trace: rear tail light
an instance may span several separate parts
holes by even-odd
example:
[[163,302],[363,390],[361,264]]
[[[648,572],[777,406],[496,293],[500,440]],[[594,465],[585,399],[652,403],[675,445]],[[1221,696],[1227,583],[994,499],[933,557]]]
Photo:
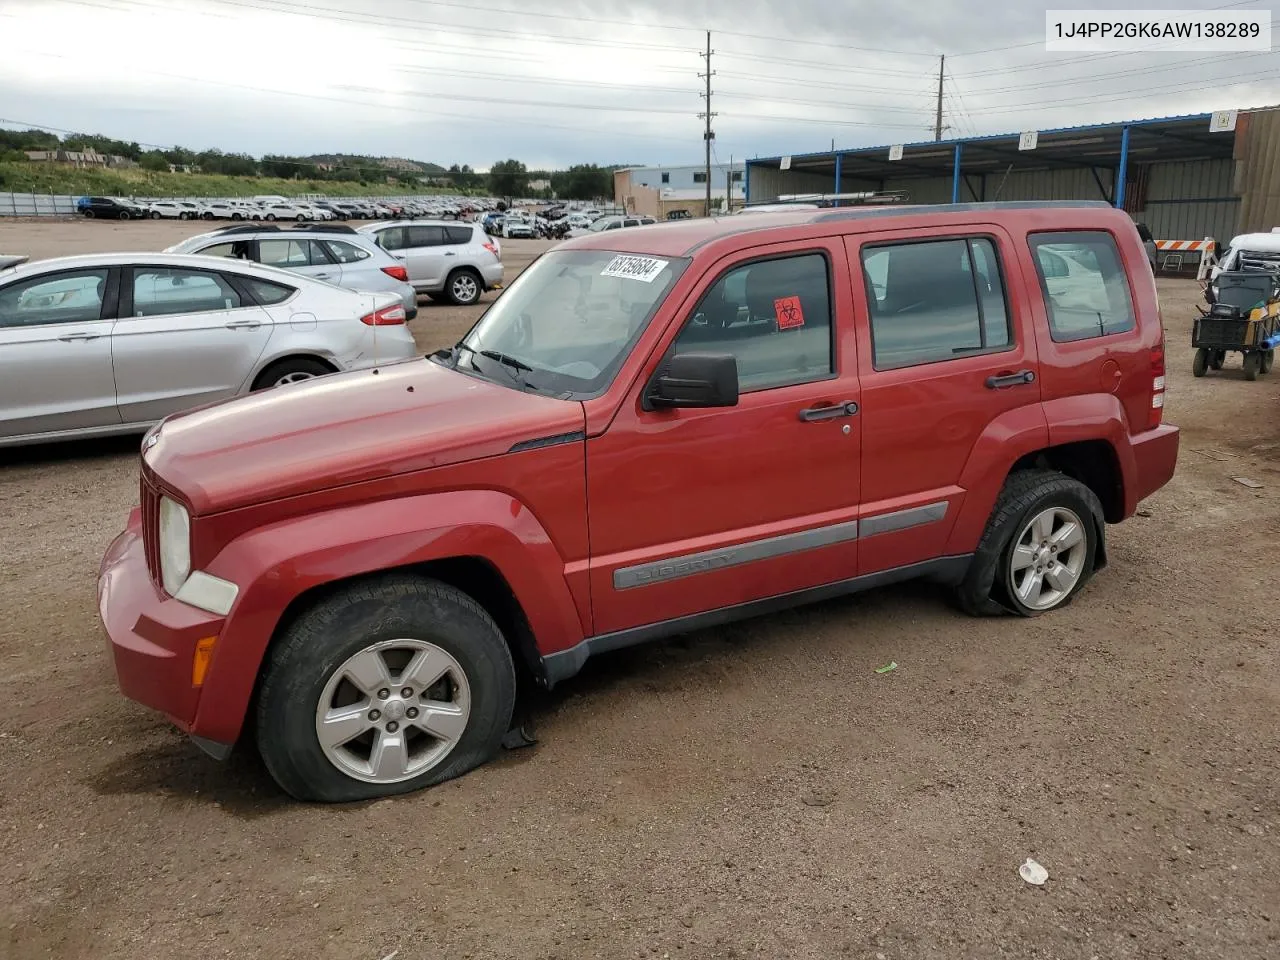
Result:
[[361,317],[363,323],[370,326],[399,325],[406,323],[406,311],[402,305],[396,305],[387,307]]
[[406,267],[400,265],[382,266],[382,272],[395,279],[404,282],[408,282],[408,275]]
[[1164,341],[1162,337],[1158,345],[1152,348],[1150,354],[1150,359],[1152,382],[1152,393],[1151,406],[1147,429],[1153,429],[1161,425],[1164,404],[1166,380],[1165,373]]
[[496,244],[491,241],[486,241],[483,245],[485,249],[495,256],[495,258],[500,258],[499,249]]

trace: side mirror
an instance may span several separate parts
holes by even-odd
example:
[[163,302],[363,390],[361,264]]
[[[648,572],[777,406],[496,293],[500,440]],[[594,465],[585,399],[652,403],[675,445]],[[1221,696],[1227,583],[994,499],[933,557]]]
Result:
[[737,406],[739,390],[736,358],[731,354],[684,353],[674,355],[661,366],[650,384],[644,400],[645,409],[664,408],[700,408]]

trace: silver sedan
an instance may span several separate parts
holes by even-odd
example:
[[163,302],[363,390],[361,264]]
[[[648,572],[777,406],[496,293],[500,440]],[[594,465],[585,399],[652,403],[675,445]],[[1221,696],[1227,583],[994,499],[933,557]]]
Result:
[[397,295],[350,291],[275,268],[221,258],[171,254],[106,254],[53,259],[26,264],[23,258],[0,258],[0,446],[139,432],[172,413],[260,389],[411,358],[418,355]]

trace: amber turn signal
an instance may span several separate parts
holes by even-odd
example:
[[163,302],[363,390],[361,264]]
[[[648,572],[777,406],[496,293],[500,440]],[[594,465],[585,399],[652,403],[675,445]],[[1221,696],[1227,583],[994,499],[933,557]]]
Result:
[[213,649],[218,638],[215,636],[202,638],[197,641],[193,657],[192,668],[192,687],[202,687],[212,658]]

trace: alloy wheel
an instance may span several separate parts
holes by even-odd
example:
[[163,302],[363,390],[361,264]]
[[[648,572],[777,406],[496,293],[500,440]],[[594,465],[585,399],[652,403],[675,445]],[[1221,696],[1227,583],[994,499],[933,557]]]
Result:
[[1016,540],[1010,558],[1010,582],[1018,600],[1029,609],[1039,611],[1049,610],[1063,602],[1079,582],[1084,571],[1088,547],[1087,535],[1082,521],[1076,513],[1064,507],[1050,507],[1037,514],[1029,520]]
[[420,775],[441,763],[463,737],[470,717],[471,694],[467,678],[457,659],[441,647],[424,640],[395,639],[374,644],[352,655],[335,670],[321,694],[316,710],[316,735],[325,757],[342,772],[365,783],[394,784]]

